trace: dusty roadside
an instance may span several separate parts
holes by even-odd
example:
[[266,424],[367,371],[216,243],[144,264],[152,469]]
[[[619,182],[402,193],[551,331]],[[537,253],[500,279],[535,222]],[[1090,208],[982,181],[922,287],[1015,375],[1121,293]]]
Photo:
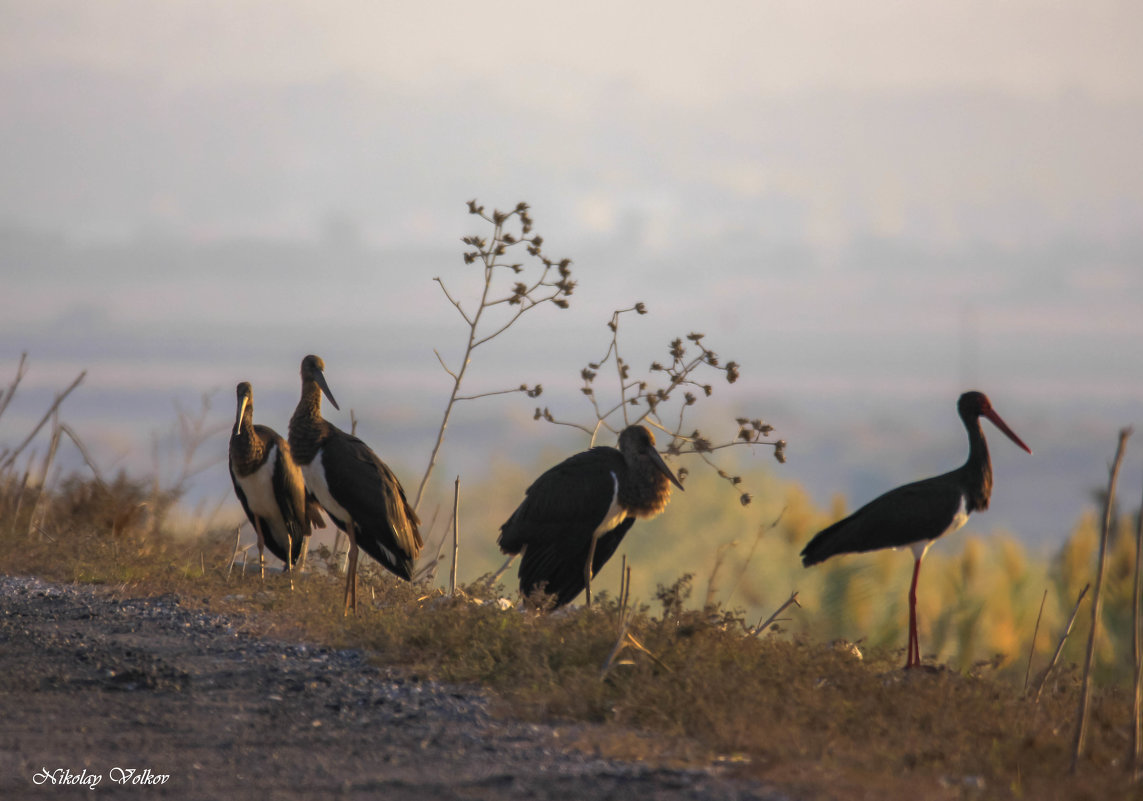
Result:
[[567,734],[556,728],[501,720],[490,714],[487,699],[475,690],[419,680],[371,664],[364,654],[265,640],[249,634],[233,618],[183,606],[175,595],[116,601],[93,587],[51,584],[34,578],[0,577],[0,797],[16,799],[83,797],[93,781],[98,798],[247,799],[490,799],[743,799],[783,801],[788,797],[764,786],[725,777],[716,770],[680,770],[594,758],[563,746]]

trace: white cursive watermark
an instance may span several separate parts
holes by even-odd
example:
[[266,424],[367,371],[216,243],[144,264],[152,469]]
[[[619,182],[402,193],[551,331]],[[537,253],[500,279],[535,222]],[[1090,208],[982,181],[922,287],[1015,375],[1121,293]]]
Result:
[[[43,766],[32,778],[33,783],[40,786],[49,783],[53,785],[86,785],[90,789],[94,789],[104,778],[102,773],[89,772],[86,768],[77,774],[66,768],[49,769]],[[148,786],[165,784],[170,778],[169,774],[157,774],[149,768],[141,769],[115,766],[108,771],[107,777],[110,782],[121,785],[141,785]]]

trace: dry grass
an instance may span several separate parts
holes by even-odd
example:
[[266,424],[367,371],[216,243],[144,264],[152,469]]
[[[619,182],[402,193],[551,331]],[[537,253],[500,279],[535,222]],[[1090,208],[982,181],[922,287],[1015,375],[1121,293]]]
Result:
[[[473,581],[459,597],[446,597],[442,590],[400,583],[378,570],[362,569],[362,613],[354,620],[341,617],[341,581],[321,570],[321,558],[311,554],[312,570],[291,593],[286,577],[274,572],[262,583],[253,572],[227,574],[233,531],[187,541],[143,525],[116,525],[137,502],[137,488],[125,481],[110,485],[95,499],[73,484],[50,500],[39,528],[27,534],[19,517],[0,516],[0,571],[107,585],[122,594],[178,593],[184,602],[232,612],[261,633],[370,650],[380,660],[428,677],[487,686],[505,713],[533,720],[579,723],[574,740],[579,747],[614,756],[686,763],[720,759],[742,774],[776,782],[803,798],[1142,798],[1124,770],[1129,747],[1129,698],[1118,689],[1097,690],[1093,698],[1088,753],[1076,777],[1067,774],[1078,687],[1075,669],[1064,668],[1054,676],[1038,705],[1022,698],[1018,686],[997,678],[989,664],[962,673],[945,667],[903,672],[900,651],[869,649],[864,659],[806,636],[748,636],[749,621],[726,611],[688,609],[689,578],[661,589],[655,607],[634,610],[630,629],[656,658],[628,648],[604,676],[601,671],[620,631],[620,609],[606,594],[593,612],[578,608],[547,615],[502,608],[495,602],[503,590]],[[14,489],[0,488],[8,512]]]

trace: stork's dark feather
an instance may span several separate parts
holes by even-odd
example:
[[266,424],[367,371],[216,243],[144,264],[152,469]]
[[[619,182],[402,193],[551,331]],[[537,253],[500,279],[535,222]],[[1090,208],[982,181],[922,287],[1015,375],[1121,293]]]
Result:
[[909,596],[909,636],[906,668],[916,667],[921,662],[916,619],[916,592],[922,560],[930,544],[936,539],[963,526],[972,512],[988,508],[992,487],[992,473],[987,443],[979,421],[982,416],[987,418],[1017,445],[1031,454],[1031,451],[997,414],[983,392],[972,391],[961,394],[956,407],[969,438],[969,454],[965,463],[955,470],[893,489],[865,505],[849,516],[827,527],[814,536],[801,552],[804,565],[808,567],[838,554],[911,546],[914,554],[914,570]]
[[287,442],[268,426],[253,424],[253,399],[250,384],[242,381],[237,387],[238,411],[230,440],[228,465],[235,492],[249,521],[261,535],[261,543],[288,566],[296,564],[302,553],[311,530],[306,508],[304,483],[300,470],[294,462]]
[[993,481],[987,442],[980,424],[980,417],[985,416],[1021,448],[1030,451],[995,412],[986,396],[979,392],[966,392],[958,400],[957,409],[969,439],[969,452],[966,462],[955,470],[893,489],[871,501],[852,514],[821,531],[806,545],[801,554],[804,565],[809,566],[837,554],[899,547],[933,540],[962,525],[970,513],[988,509]]
[[[418,527],[419,519],[407,501],[404,491],[395,475],[362,440],[329,424],[329,432],[320,450],[320,458],[329,490],[335,501],[352,515],[357,527],[357,543],[369,555],[398,576],[411,581],[415,560],[424,546]],[[335,519],[337,525],[344,530],[345,522]]]
[[524,546],[539,541],[559,539],[561,533],[586,527],[593,529],[602,520],[613,502],[617,479],[626,475],[626,462],[616,448],[599,446],[574,455],[546,471],[527,488],[524,500],[502,527],[498,543],[503,553],[519,553]]
[[503,525],[497,542],[504,553],[523,553],[519,573],[521,593],[527,596],[540,589],[556,597],[556,607],[570,603],[586,586],[585,567],[595,539],[591,573],[593,577],[615,552],[637,517],[652,518],[666,506],[670,493],[670,483],[679,483],[654,449],[654,438],[643,426],[630,426],[620,435],[620,448],[596,447],[572,456],[546,471],[527,488],[523,502]]
[[[626,476],[627,468],[622,454],[614,447],[597,447],[573,456],[545,472],[526,490],[525,499],[502,527],[498,543],[504,553],[524,553],[519,574],[521,592],[527,596],[538,590],[557,596],[556,607],[567,604],[584,589],[584,569],[591,543],[590,535],[605,517],[615,497],[617,482]],[[613,554],[636,518],[627,516],[616,527],[600,536],[593,559],[593,576]]]
[[944,480],[948,476],[942,476],[934,483],[930,480],[916,482],[893,489],[821,531],[806,545],[801,554],[806,567],[841,553],[864,552],[881,549],[908,546],[918,539],[918,533],[944,531],[954,518],[961,503],[962,496],[955,483]]
[[415,561],[423,546],[418,519],[395,475],[363,441],[324,420],[321,415],[321,399],[323,392],[334,407],[338,408],[324,377],[324,363],[319,357],[311,355],[304,358],[301,366],[302,394],[289,425],[290,444],[305,477],[308,491],[341,530],[347,533],[351,542],[346,587],[346,610],[356,607],[356,570],[357,548],[361,549],[396,575],[407,580],[413,579]]

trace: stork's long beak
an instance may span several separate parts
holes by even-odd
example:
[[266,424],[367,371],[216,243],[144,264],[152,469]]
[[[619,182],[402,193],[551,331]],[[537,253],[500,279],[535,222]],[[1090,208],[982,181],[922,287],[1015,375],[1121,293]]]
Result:
[[238,406],[233,432],[236,436],[239,433],[245,409],[249,402],[249,397],[244,394]]
[[339,410],[340,408],[329,389],[323,373],[321,370],[316,370],[316,381],[324,394],[335,409]]
[[1008,426],[993,409],[989,408],[982,413],[994,424],[994,425],[1016,444],[1030,454],[1033,452]]
[[667,476],[670,481],[681,490],[685,491],[684,487],[662,458],[658,451],[652,447],[648,450],[655,465],[663,474]]

